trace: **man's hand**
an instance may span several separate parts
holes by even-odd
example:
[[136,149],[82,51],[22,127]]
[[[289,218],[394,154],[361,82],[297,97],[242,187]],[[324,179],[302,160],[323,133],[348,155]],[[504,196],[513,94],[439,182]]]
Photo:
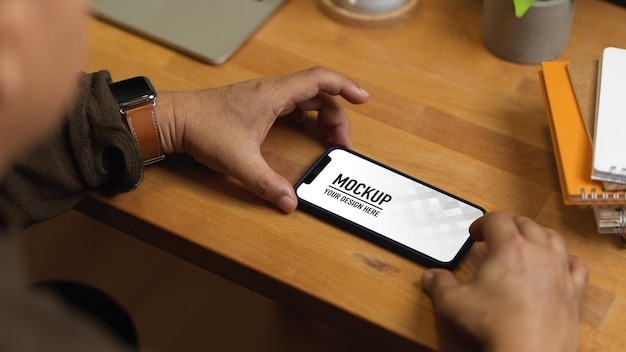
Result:
[[269,166],[260,153],[260,147],[276,119],[288,115],[297,120],[303,120],[305,111],[318,111],[318,125],[322,133],[327,136],[332,144],[350,147],[350,123],[346,113],[336,96],[340,96],[351,103],[358,104],[366,102],[370,96],[354,82],[345,76],[322,68],[316,67],[285,76],[253,80],[239,83],[220,88],[185,92],[159,92],[158,117],[162,132],[162,142],[165,153],[186,153],[213,170],[232,176],[255,193],[288,213],[296,209],[297,201],[292,185]]
[[[583,262],[577,258],[568,256],[563,238],[553,230],[542,226],[528,218],[495,211],[475,221],[470,230],[472,237],[487,244],[487,255],[472,281],[463,284],[449,271],[438,269],[427,270],[422,277],[422,286],[425,293],[431,298],[437,318],[440,346],[443,351],[467,350],[468,345],[488,351],[576,351],[578,344],[579,302],[587,284],[588,272]],[[465,345],[458,344],[461,338]]]

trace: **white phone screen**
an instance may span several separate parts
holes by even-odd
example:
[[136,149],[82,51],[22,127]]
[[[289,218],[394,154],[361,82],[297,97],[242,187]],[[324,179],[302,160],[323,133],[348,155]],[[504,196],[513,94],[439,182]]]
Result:
[[296,188],[296,192],[299,198],[339,217],[350,221],[387,238],[444,263],[452,262],[469,239],[469,227],[473,221],[482,216],[484,212],[481,208],[409,177],[352,152],[339,148],[330,150],[325,161],[320,163],[317,175],[310,176]]

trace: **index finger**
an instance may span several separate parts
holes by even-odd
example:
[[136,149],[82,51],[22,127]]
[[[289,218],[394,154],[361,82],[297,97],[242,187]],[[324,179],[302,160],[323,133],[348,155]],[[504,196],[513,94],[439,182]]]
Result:
[[316,97],[319,93],[323,92],[332,95],[338,95],[352,103],[359,104],[367,101],[369,94],[360,87],[351,79],[343,75],[333,71],[319,67],[314,67],[279,78],[288,82],[282,84],[276,85],[274,94],[284,105],[296,105]]
[[521,235],[517,225],[511,215],[505,212],[499,211],[495,211],[487,214],[473,222],[469,230],[471,237],[477,241],[485,241],[489,247],[496,247],[513,239]]

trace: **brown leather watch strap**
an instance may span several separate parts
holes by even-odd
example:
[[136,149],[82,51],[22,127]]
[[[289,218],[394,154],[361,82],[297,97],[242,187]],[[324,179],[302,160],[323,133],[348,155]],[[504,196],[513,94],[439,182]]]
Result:
[[161,146],[159,125],[158,125],[155,114],[154,104],[148,104],[129,109],[124,111],[124,115],[128,126],[139,147],[145,165],[162,160],[164,157]]

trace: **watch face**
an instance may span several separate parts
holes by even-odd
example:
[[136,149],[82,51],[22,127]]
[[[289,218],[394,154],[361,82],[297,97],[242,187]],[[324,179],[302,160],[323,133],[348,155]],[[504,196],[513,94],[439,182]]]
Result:
[[142,105],[152,100],[156,97],[156,92],[149,80],[146,77],[140,76],[110,84],[109,86],[113,94],[121,108],[129,108],[135,106]]

